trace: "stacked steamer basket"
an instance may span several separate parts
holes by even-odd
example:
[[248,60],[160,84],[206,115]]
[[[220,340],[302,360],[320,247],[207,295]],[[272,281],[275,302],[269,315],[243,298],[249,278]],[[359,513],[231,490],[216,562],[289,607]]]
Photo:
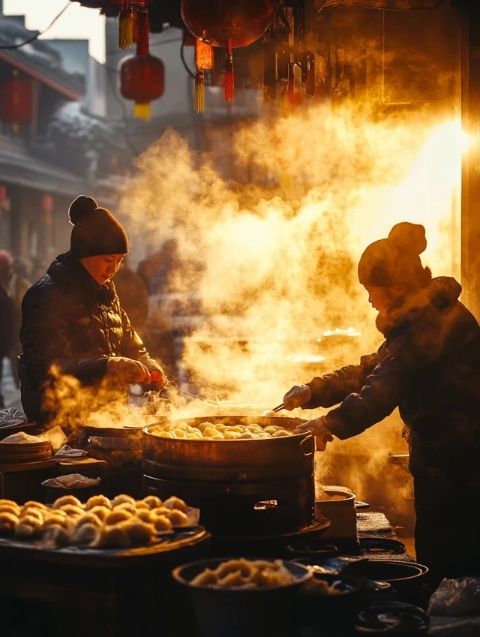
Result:
[[[263,536],[293,532],[307,528],[314,523],[314,438],[309,434],[293,434],[261,439],[222,439],[202,438],[190,439],[167,437],[155,423],[144,429],[144,491],[164,497],[172,492],[177,494],[202,510],[202,523],[218,536]],[[208,418],[209,424],[230,426],[255,424],[264,427],[275,425],[291,431],[303,420],[278,417],[217,416]],[[171,421],[171,427],[180,422],[196,427],[204,422],[207,418],[193,418],[180,421]]]
[[7,465],[11,466],[44,461],[49,460],[52,456],[52,450],[50,441],[46,440],[31,441],[18,443],[0,442],[0,465]]
[[105,494],[113,495],[122,491],[136,497],[140,497],[142,490],[142,426],[105,426],[83,425],[80,430],[79,445],[87,451],[90,457],[106,461],[107,466],[102,478],[102,489]]

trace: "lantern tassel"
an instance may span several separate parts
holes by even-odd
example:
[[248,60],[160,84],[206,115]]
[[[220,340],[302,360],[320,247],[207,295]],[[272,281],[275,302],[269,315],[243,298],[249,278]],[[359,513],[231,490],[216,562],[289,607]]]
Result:
[[133,115],[135,119],[141,119],[146,120],[150,119],[151,113],[151,108],[149,102],[135,102]]
[[119,47],[122,49],[126,49],[130,47],[133,43],[133,15],[134,11],[130,8],[126,9],[122,9],[119,16]]
[[205,75],[203,70],[198,70],[195,75],[194,96],[194,110],[198,113],[204,112],[205,108]]
[[225,68],[224,91],[224,98],[226,102],[233,102],[234,98],[234,82],[233,59],[233,52],[231,40],[229,38],[228,42],[226,62]]

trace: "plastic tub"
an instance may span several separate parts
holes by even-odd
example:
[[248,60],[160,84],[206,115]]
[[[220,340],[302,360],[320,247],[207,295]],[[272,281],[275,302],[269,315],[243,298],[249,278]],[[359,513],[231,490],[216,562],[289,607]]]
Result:
[[299,587],[312,576],[308,567],[289,561],[283,561],[284,566],[295,576],[295,582],[277,587],[252,589],[218,588],[211,586],[191,584],[191,580],[207,568],[215,569],[223,562],[233,558],[217,558],[194,562],[178,567],[172,571],[173,579],[189,589],[201,636],[206,637],[290,637],[298,634],[297,615],[298,606],[297,604]]

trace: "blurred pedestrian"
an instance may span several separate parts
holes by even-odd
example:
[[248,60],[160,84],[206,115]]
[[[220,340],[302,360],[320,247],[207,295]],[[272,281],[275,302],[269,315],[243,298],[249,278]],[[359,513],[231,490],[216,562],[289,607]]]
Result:
[[0,408],[5,407],[4,400],[1,390],[1,384],[3,372],[3,364],[5,356],[10,358],[12,350],[14,346],[14,304],[10,292],[10,285],[13,269],[13,260],[11,254],[5,250],[0,250]]
[[12,375],[17,388],[19,388],[19,379],[17,365],[17,358],[21,351],[20,338],[21,316],[21,307],[24,296],[31,284],[29,277],[29,270],[27,262],[19,256],[13,259],[12,275],[10,282],[10,294],[12,298],[14,307],[14,341],[12,350],[10,356]]
[[149,304],[149,297],[147,288],[141,276],[131,268],[125,258],[119,270],[114,278],[114,283],[121,305],[127,314],[133,327],[138,334],[145,340],[146,336]]

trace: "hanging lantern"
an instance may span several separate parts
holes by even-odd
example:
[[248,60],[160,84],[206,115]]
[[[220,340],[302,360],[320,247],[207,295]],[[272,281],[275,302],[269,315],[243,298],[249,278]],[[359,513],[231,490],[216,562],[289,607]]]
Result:
[[34,83],[32,79],[26,76],[19,75],[18,71],[14,71],[11,78],[1,80],[0,89],[0,119],[12,125],[14,129],[23,124],[28,125],[32,124],[34,117]]
[[227,51],[225,69],[225,76],[224,93],[226,101],[232,101],[234,96],[233,53],[233,49],[247,46],[261,38],[272,21],[274,16],[274,0],[231,0],[227,2],[223,0],[182,0],[181,11],[183,21],[196,38],[204,40],[215,47],[224,47]]
[[148,11],[143,9],[138,11],[137,46],[136,55],[125,58],[120,65],[120,90],[122,97],[135,101],[134,112],[134,118],[148,119],[150,115],[150,102],[162,96],[164,92],[164,66],[161,60],[149,54],[149,48]]
[[195,65],[196,69],[195,80],[195,86],[194,107],[196,112],[203,112],[205,107],[205,71],[211,70],[213,67],[213,50],[211,45],[203,40],[195,39]]
[[51,225],[53,222],[53,217],[52,215],[54,207],[54,201],[52,195],[48,194],[44,194],[42,197],[41,202],[42,220],[45,225]]

